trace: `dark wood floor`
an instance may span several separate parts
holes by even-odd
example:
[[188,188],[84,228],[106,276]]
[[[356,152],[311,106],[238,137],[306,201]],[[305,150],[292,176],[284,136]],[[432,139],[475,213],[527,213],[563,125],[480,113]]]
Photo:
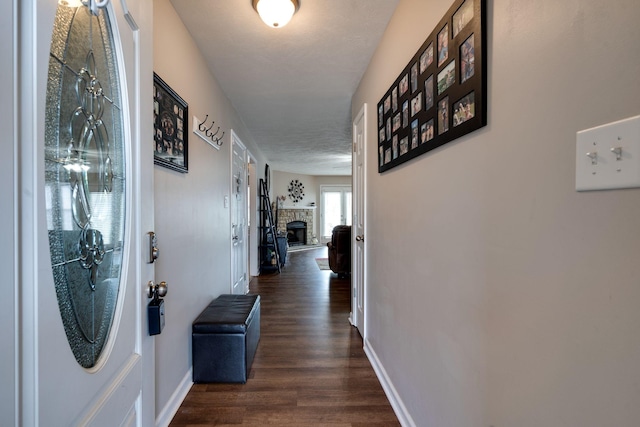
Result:
[[290,253],[288,261],[283,273],[255,278],[250,285],[250,291],[261,295],[261,338],[247,384],[195,384],[169,426],[175,427],[234,426],[259,426],[270,425],[356,427],[373,426],[399,426],[397,419],[362,348],[362,340],[356,329],[349,324],[350,300],[350,279],[340,279],[329,271],[319,271],[314,258],[326,257],[326,248]]

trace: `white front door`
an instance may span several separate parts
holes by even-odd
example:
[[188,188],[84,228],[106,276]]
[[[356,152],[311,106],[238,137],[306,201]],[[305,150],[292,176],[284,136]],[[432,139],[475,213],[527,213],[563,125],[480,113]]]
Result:
[[366,105],[365,103],[353,123],[353,138],[354,150],[352,171],[354,190],[354,197],[352,236],[354,240],[352,247],[352,317],[351,322],[356,326],[363,338],[365,337],[365,244],[364,240],[365,230],[365,178],[366,134]]
[[231,153],[231,198],[230,202],[231,216],[231,233],[232,239],[231,244],[232,288],[231,292],[234,294],[244,294],[248,292],[248,251],[247,243],[248,233],[247,218],[248,214],[247,197],[248,188],[247,177],[247,152],[246,148],[238,138],[236,134],[232,131],[231,142],[232,140]]
[[20,260],[21,360],[20,412],[24,426],[154,426],[154,342],[147,332],[145,284],[153,279],[153,265],[147,262],[146,232],[153,230],[153,195],[152,152],[147,143],[151,130],[151,25],[152,3],[148,0],[128,0],[128,16],[117,0],[91,13],[87,7],[70,1],[37,0],[33,2],[21,2],[19,21],[21,25],[19,62],[21,110],[19,116],[20,141],[18,203],[22,217],[16,251]]

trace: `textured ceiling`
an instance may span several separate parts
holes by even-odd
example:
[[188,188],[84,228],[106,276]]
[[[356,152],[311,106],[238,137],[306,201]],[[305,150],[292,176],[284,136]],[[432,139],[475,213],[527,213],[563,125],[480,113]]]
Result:
[[251,0],[170,0],[202,52],[211,70],[252,134],[273,170],[312,175],[351,175],[351,98],[399,0],[300,0],[300,8],[287,26],[279,29],[270,28],[263,23],[252,7]]

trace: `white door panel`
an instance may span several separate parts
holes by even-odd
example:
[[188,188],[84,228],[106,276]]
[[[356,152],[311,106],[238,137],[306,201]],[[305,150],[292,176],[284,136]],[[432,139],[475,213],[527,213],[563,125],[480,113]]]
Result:
[[231,292],[234,294],[244,294],[248,292],[248,248],[247,244],[248,238],[248,215],[247,152],[246,148],[238,138],[236,134],[232,131],[231,142],[232,140],[231,153],[231,171],[232,175],[231,180],[231,198],[230,202],[231,214],[231,234],[232,238],[231,247],[231,266],[232,276],[231,280],[232,286]]
[[[23,2],[20,21],[24,26],[20,36],[22,45],[19,70],[23,78],[20,94],[23,106],[19,124],[24,142],[33,140],[33,144],[25,144],[19,162],[22,179],[20,188],[19,203],[24,214],[20,229],[20,251],[23,294],[21,300],[23,315],[21,332],[25,342],[20,351],[24,364],[22,374],[24,378],[21,405],[23,425],[41,426],[58,425],[153,425],[153,381],[153,353],[146,353],[154,340],[147,335],[144,289],[142,285],[153,279],[153,267],[146,264],[143,236],[153,224],[153,209],[141,209],[141,202],[152,203],[152,191],[141,193],[152,186],[152,171],[145,162],[152,164],[146,150],[140,150],[141,133],[152,134],[140,116],[141,109],[147,108],[151,117],[151,89],[141,89],[141,63],[150,63],[149,55],[145,61],[139,59],[140,53],[150,48],[149,38],[141,37],[125,18],[119,1],[115,0],[107,7],[112,23],[120,81],[127,87],[121,90],[121,106],[124,123],[126,195],[125,228],[122,249],[121,278],[114,318],[104,349],[93,367],[83,368],[76,360],[63,325],[62,316],[76,315],[83,305],[58,305],[49,247],[45,186],[45,137],[47,78],[50,58],[49,53],[57,2],[46,0]],[[151,4],[146,0],[127,0],[133,18],[151,13]],[[144,376],[146,403],[141,403]]]
[[355,119],[353,127],[353,141],[354,145],[353,166],[354,197],[352,235],[354,239],[352,247],[352,317],[351,321],[356,326],[363,338],[365,337],[365,291],[366,287],[365,276],[365,243],[364,239],[365,233],[365,173],[366,141],[366,103]]

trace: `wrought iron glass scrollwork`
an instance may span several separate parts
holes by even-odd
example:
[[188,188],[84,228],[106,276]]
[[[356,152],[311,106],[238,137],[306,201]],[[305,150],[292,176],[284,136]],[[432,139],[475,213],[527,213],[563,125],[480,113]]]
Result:
[[126,217],[125,136],[116,51],[107,8],[88,2],[78,7],[58,6],[51,46],[47,92],[45,155],[45,188],[50,251],[57,298],[65,331],[74,356],[81,366],[90,368],[96,365],[105,347],[113,321],[121,282]]

